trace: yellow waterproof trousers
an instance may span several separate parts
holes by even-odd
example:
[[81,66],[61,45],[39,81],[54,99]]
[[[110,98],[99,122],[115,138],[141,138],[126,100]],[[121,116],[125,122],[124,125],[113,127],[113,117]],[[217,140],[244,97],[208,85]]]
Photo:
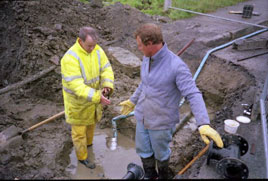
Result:
[[72,125],[72,139],[75,149],[75,150],[78,160],[86,160],[88,156],[87,147],[88,146],[92,144],[94,135],[95,125],[96,124],[94,124],[86,126],[82,125]]

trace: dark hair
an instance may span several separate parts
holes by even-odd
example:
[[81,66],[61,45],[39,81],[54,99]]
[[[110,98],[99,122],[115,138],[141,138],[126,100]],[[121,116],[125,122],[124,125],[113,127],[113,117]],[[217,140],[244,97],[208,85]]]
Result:
[[163,42],[163,37],[162,32],[160,27],[155,24],[151,23],[147,23],[138,27],[134,34],[135,38],[137,38],[139,36],[141,40],[144,45],[148,45],[148,42],[151,41],[153,45],[154,44],[158,44]]
[[80,28],[79,34],[79,38],[84,41],[85,41],[87,36],[89,35],[94,41],[97,41],[98,39],[98,35],[95,29],[91,27],[87,26],[88,27],[84,27]]

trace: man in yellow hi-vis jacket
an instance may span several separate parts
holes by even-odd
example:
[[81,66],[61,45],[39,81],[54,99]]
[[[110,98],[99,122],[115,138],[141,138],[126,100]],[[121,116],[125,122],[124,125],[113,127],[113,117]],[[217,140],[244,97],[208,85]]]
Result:
[[79,32],[79,36],[76,41],[76,42],[65,54],[61,60],[61,66],[62,80],[64,104],[66,121],[67,123],[71,124],[72,130],[72,139],[78,160],[83,164],[91,169],[95,168],[95,164],[88,159],[87,147],[92,145],[95,127],[95,123],[101,119],[102,113],[102,105],[109,105],[110,103],[109,97],[112,93],[114,88],[114,74],[110,63],[104,51],[97,43],[98,38],[96,30],[90,27],[82,27]]

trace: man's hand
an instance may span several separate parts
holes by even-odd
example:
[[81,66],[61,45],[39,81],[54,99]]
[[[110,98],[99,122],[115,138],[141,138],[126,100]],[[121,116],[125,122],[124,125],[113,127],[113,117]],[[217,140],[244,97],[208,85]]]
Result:
[[102,95],[101,96],[100,102],[103,106],[108,105],[112,102],[111,101]]
[[102,90],[102,95],[106,97],[108,97],[110,93],[111,89],[112,88],[106,87],[105,86]]
[[198,128],[200,133],[201,137],[206,144],[209,144],[210,141],[209,141],[208,137],[212,139],[216,144],[219,148],[223,148],[223,143],[221,138],[217,131],[212,128],[208,125],[203,125]]
[[135,104],[134,104],[129,100],[127,100],[122,102],[118,105],[122,106],[121,111],[120,109],[121,113],[121,114],[126,115],[127,115],[134,110],[135,106]]

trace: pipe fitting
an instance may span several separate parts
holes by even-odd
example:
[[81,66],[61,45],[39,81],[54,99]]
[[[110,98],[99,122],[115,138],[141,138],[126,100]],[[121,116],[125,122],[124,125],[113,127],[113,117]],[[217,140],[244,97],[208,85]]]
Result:
[[111,145],[110,149],[113,150],[115,150],[117,146],[117,125],[116,121],[121,119],[125,119],[134,115],[134,111],[132,112],[127,115],[120,115],[116,117],[115,117],[111,120],[112,124],[113,137],[112,137],[111,141]]
[[127,174],[121,179],[136,179],[140,180],[144,178],[144,174],[145,174],[141,166],[138,165],[134,163],[130,163],[129,165],[128,163],[127,170]]
[[231,135],[223,135],[222,138],[224,144],[224,148],[221,149],[216,146],[213,141],[210,143],[207,160],[207,165],[209,165],[211,160],[213,159],[217,161],[216,167],[216,171],[225,178],[232,179],[245,179],[248,177],[249,171],[247,166],[241,159],[240,161],[240,157],[246,154],[248,150],[248,142],[242,137],[238,135],[233,135],[229,134]]
[[251,114],[252,113],[247,110],[245,110],[244,109],[243,114],[250,116]]

